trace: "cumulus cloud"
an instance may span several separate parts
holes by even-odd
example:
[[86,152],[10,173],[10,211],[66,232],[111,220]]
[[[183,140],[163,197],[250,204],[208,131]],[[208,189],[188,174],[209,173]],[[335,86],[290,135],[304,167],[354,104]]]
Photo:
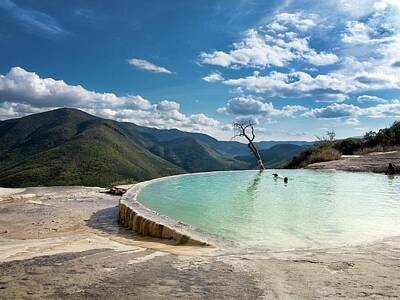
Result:
[[209,53],[202,52],[200,55],[200,59],[203,64],[209,64],[224,67],[236,67],[241,66],[260,67],[264,67],[268,65],[283,66],[287,64],[287,62],[294,59],[294,54],[287,48],[280,47],[273,42],[273,38],[271,36],[259,34],[255,29],[251,29],[246,34],[244,39],[240,42],[234,44],[233,49],[228,53],[221,51],[216,51]]
[[390,117],[391,118],[396,118],[400,117],[400,100],[393,100],[386,103],[381,103],[374,106],[368,107],[363,108],[355,105],[349,104],[341,104],[335,103],[328,106],[327,107],[311,109],[311,110],[304,113],[304,116],[315,118],[330,119],[347,118],[348,120],[355,119],[359,117],[380,118]]
[[274,30],[281,31],[285,31],[290,27],[294,27],[299,30],[302,31],[307,31],[316,26],[316,24],[312,17],[315,17],[313,16],[305,16],[301,13],[281,13],[277,15],[276,15],[272,24],[269,25],[270,28]]
[[388,28],[381,25],[373,27],[365,23],[358,21],[347,21],[345,32],[341,36],[343,42],[347,44],[353,44],[357,45],[366,44],[374,44],[385,43],[393,41],[397,38],[392,35],[392,31]]
[[[200,55],[200,63],[232,68],[248,67],[255,68],[264,68],[269,66],[284,67],[295,61],[304,61],[317,66],[333,64],[338,61],[338,57],[334,53],[323,52],[319,53],[309,45],[309,36],[300,35],[295,32],[289,31],[282,33],[265,33],[264,29],[250,29],[245,34],[242,40],[232,45],[233,49],[228,52],[221,51],[203,52]],[[286,26],[291,25],[297,29],[302,31],[306,31],[315,25],[311,19],[302,19],[301,14],[288,14],[284,13],[275,17],[274,22],[267,26],[267,28],[274,28],[274,31],[281,31],[286,30]]]
[[152,107],[151,103],[140,96],[129,96],[119,97],[111,93],[97,93],[93,91],[89,91],[79,85],[74,86],[66,84],[63,80],[55,80],[51,78],[41,78],[35,73],[27,71],[19,67],[14,67],[5,75],[0,75],[0,97],[1,101],[16,102],[29,104],[35,107],[50,107],[67,106],[81,108],[95,108],[93,109],[109,108],[118,109],[122,107],[132,109],[148,109]]
[[20,103],[6,102],[0,102],[0,120],[15,118],[35,113],[39,113],[44,111],[47,109],[43,108],[39,108],[33,107],[31,105],[27,104]]
[[352,105],[335,103],[323,108],[316,108],[309,111],[304,114],[306,116],[317,118],[325,118],[323,119],[337,118],[350,117],[354,115],[356,115],[359,110],[359,107]]
[[343,13],[348,17],[355,19],[365,18],[365,17],[376,14],[380,15],[385,13],[390,15],[390,11],[394,10],[398,12],[400,8],[400,3],[396,0],[329,0],[327,1],[333,3],[334,8]]
[[136,68],[144,70],[155,73],[161,73],[172,74],[174,73],[164,67],[158,66],[148,61],[142,59],[132,58],[133,59],[128,59],[128,63],[131,65],[135,66]]
[[218,112],[223,113],[239,116],[248,116],[253,115],[253,116],[276,117],[290,117],[294,116],[298,112],[304,111],[307,109],[305,107],[297,105],[287,105],[279,109],[275,108],[272,103],[264,102],[264,99],[260,97],[248,96],[242,96],[230,99],[225,105],[217,110]]
[[392,100],[388,103],[384,103],[376,105],[376,106],[365,108],[362,111],[362,115],[364,115],[373,118],[383,118],[387,117],[394,118],[399,118],[400,116],[400,100]]
[[[361,62],[351,59],[344,61],[342,68],[334,72],[312,76],[306,72],[298,71],[287,73],[273,71],[263,77],[257,74],[241,78],[224,80],[224,84],[245,89],[251,92],[264,93],[269,96],[276,96],[284,98],[303,97],[312,97],[320,101],[331,102],[335,101],[340,102],[348,99],[348,94],[387,89],[400,89],[400,70],[391,67],[390,59],[386,56],[384,59],[370,60],[366,62]],[[344,66],[349,62],[349,68]]]
[[209,117],[202,113],[198,114],[194,114],[190,116],[190,118],[194,124],[202,125],[210,127],[218,126],[220,123],[220,122],[214,119]]
[[355,21],[349,21],[346,26],[346,30],[345,31],[341,36],[342,36],[342,40],[344,43],[351,44],[360,44],[365,43],[369,41],[369,33],[372,29],[367,25],[361,22]]
[[30,72],[18,67],[14,67],[5,75],[0,75],[0,120],[14,118],[61,107],[67,107],[78,108],[97,116],[135,123],[139,125],[161,128],[176,128],[191,131],[211,132],[218,135],[223,125],[218,121],[203,114],[186,115],[180,111],[180,105],[177,101],[163,100],[156,104],[154,104],[140,96],[118,96],[112,93],[99,93],[87,90],[81,86],[69,85],[63,81],[50,78],[41,78],[36,73]]
[[311,52],[311,54],[307,56],[308,58],[308,62],[311,64],[318,66],[328,65],[335,64],[339,59],[335,54],[323,52],[319,53]]
[[[400,2],[395,0],[326,0],[313,7],[313,14],[308,13],[306,9],[301,12],[290,13],[291,4],[285,7],[289,12],[277,13],[267,25],[247,31],[243,39],[232,45],[230,51],[203,52],[200,56],[201,63],[236,69],[242,67],[260,69],[271,68],[269,72],[256,73],[252,75],[244,75],[241,71],[239,76],[232,75],[221,82],[226,85],[234,87],[234,91],[258,93],[268,97],[293,98],[308,97],[318,102],[342,103],[357,94],[373,92],[378,93],[382,90],[394,91],[400,89],[400,15]],[[364,102],[371,102],[373,99],[359,98]],[[330,46],[326,49],[320,49],[321,45]],[[311,47],[317,45],[318,49]]]
[[318,75],[314,77],[304,72],[297,72],[285,73],[274,71],[269,74],[270,75],[262,76],[258,74],[242,78],[225,80],[224,84],[232,86],[239,87],[255,92],[267,94],[269,96],[276,96],[284,98],[312,96],[317,95],[322,98],[326,95],[330,95],[327,97],[333,97],[332,94],[343,99],[343,94],[353,87],[343,80],[342,76],[338,74],[336,76],[326,75]]
[[221,74],[217,72],[214,72],[202,78],[204,81],[209,82],[214,82],[223,81],[224,79]]

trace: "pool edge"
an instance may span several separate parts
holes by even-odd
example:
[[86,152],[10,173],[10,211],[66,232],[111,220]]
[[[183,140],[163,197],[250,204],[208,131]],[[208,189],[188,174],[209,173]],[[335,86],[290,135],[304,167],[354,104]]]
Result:
[[180,244],[199,246],[216,246],[218,243],[212,235],[199,232],[187,224],[175,220],[151,210],[138,201],[137,200],[137,196],[144,187],[150,184],[168,179],[204,173],[215,173],[213,172],[203,172],[197,173],[182,174],[157,178],[136,184],[127,191],[120,199],[118,209],[118,222],[125,227],[134,231],[142,235],[160,239],[173,240]]

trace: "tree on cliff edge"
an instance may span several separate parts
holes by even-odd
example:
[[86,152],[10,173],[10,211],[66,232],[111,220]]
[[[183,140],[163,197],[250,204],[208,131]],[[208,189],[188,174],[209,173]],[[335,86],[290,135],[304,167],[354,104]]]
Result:
[[263,171],[265,168],[260,155],[253,141],[254,141],[255,137],[254,128],[254,124],[250,121],[242,121],[240,122],[236,122],[233,124],[234,132],[234,137],[232,138],[241,137],[245,137],[248,142],[248,146],[251,151],[257,160],[259,167],[260,171]]

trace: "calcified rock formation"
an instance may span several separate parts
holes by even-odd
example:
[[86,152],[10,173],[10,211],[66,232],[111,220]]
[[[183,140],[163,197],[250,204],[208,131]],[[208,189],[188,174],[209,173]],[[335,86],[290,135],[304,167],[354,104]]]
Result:
[[[245,121],[247,122],[237,122],[233,124],[234,129],[235,133],[233,138],[240,137],[245,137],[248,142],[248,146],[251,151],[257,160],[259,167],[260,171],[263,171],[265,168],[260,155],[254,143],[253,142],[255,138],[254,128],[254,124],[250,121]],[[252,130],[251,131],[251,138],[250,136],[247,132],[248,129]]]
[[131,229],[136,232],[142,234],[143,236],[147,236],[164,239],[174,240],[181,244],[185,244],[187,243],[205,246],[208,243],[199,241],[193,239],[188,236],[178,232],[174,229],[170,228],[167,226],[146,218],[142,216],[137,213],[132,209],[124,204],[120,203],[119,208],[119,222],[127,228]]
[[144,236],[148,236],[163,239],[174,240],[180,244],[186,244],[206,246],[210,244],[206,241],[206,237],[202,236],[197,232],[192,229],[188,225],[180,223],[151,211],[136,200],[137,195],[141,189],[150,182],[158,181],[161,179],[156,179],[150,181],[138,184],[131,188],[120,200],[118,211],[118,219],[120,224]]

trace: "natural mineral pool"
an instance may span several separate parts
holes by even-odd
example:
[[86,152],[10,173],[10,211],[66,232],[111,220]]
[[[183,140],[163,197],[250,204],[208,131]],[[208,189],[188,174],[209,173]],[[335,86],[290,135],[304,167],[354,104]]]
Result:
[[280,179],[274,179],[271,175],[275,170],[265,170],[262,174],[256,171],[220,172],[193,174],[194,175],[173,177],[145,186],[138,196],[138,201],[153,210],[206,232],[220,236],[242,248],[283,250],[290,249],[332,247],[368,242],[392,236],[400,235],[400,178],[376,174],[333,171],[289,170],[277,170],[275,171],[289,178],[287,185]]

